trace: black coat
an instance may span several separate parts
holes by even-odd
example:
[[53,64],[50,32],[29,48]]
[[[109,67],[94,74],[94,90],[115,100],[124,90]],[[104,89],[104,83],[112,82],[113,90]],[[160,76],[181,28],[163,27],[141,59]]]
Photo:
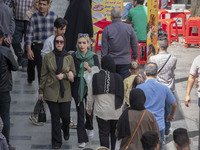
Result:
[[79,33],[85,33],[89,34],[89,37],[93,37],[93,27],[91,13],[91,0],[70,0],[70,5],[69,5],[64,17],[68,22],[68,23],[65,35],[66,41],[66,50],[69,51],[71,50],[76,51],[76,45]]
[[18,64],[14,58],[14,57],[10,49],[6,47],[2,46],[0,46],[0,92],[4,92],[11,91],[12,89],[12,78],[11,71],[15,71],[18,70]]

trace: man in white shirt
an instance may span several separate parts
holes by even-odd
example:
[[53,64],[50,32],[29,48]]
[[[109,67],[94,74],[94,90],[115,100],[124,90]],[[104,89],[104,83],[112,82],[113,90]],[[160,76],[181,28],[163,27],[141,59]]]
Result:
[[59,34],[64,35],[67,27],[68,22],[65,19],[61,18],[57,18],[54,23],[54,34],[45,40],[43,48],[41,51],[41,55],[43,59],[45,55],[50,52],[53,51],[54,47],[54,41],[53,43],[55,36]]

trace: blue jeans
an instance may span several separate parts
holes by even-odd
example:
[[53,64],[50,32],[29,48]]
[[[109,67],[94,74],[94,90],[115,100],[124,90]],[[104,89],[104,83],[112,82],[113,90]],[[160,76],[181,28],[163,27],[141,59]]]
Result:
[[10,93],[9,91],[5,92],[0,92],[0,115],[3,121],[4,125],[2,132],[3,134],[6,138],[8,144],[9,144],[9,140],[10,128],[10,104],[11,100]]
[[171,124],[169,120],[167,123],[167,120],[166,122],[167,118],[171,111],[171,105],[166,102],[165,103],[165,132],[169,131],[170,127],[171,127]]
[[163,150],[163,145],[164,139],[165,129],[164,129],[160,131],[161,141],[161,150]]
[[15,20],[15,31],[13,35],[12,46],[14,50],[15,54],[18,58],[19,60],[20,58],[22,62],[22,66],[27,66],[28,61],[27,56],[23,49],[21,45],[23,37],[24,35],[24,41],[25,39],[26,30],[27,26],[27,22],[25,21],[23,21]]
[[129,72],[130,64],[124,64],[120,65],[122,64],[117,64],[116,67],[116,72],[121,75],[122,78],[124,79],[130,76],[132,74]]

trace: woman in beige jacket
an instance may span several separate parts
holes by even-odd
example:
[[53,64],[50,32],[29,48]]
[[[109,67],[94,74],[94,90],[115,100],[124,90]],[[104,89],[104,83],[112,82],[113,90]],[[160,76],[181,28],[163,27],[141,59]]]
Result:
[[[65,39],[63,35],[57,35],[54,40],[54,50],[46,55],[45,56],[42,65],[41,76],[40,80],[39,93],[39,99],[44,100],[46,101],[49,107],[51,115],[52,131],[52,147],[53,149],[57,149],[61,148],[62,142],[61,129],[62,127],[64,139],[67,140],[69,139],[69,131],[70,115],[71,95],[70,81],[73,82],[73,80],[75,73],[75,69],[74,62],[72,56],[67,53],[65,49]],[[60,117],[62,120],[62,126],[61,128]]]

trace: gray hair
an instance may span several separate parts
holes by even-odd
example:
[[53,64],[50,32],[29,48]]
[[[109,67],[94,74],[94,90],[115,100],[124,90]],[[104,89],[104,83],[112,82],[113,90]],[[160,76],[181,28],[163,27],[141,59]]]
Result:
[[[122,16],[122,12],[120,7],[116,6],[111,10],[111,16],[114,18],[121,18]],[[116,8],[119,8],[120,10],[121,11],[116,11]]]
[[145,65],[145,70],[146,76],[154,76],[154,78],[157,74],[157,72],[158,68],[156,63],[155,63],[150,62]]

